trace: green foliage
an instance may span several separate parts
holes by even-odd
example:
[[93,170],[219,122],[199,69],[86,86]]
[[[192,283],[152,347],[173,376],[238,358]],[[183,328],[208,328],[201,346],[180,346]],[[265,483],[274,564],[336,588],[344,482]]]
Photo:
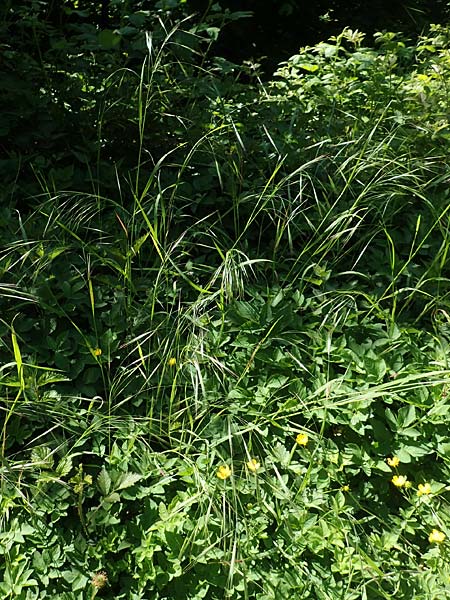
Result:
[[[19,2],[4,12],[0,28],[0,39],[4,60],[0,83],[4,92],[4,107],[0,120],[0,131],[7,153],[0,163],[1,178],[10,186],[10,194],[15,200],[26,194],[35,195],[36,176],[42,183],[43,191],[55,192],[61,189],[95,192],[115,190],[116,168],[133,169],[140,160],[143,145],[147,157],[158,158],[182,142],[180,137],[185,131],[188,115],[182,115],[188,93],[195,79],[195,58],[209,46],[222,25],[240,14],[213,11],[199,24],[193,22],[180,2],[158,3],[156,9],[149,10],[145,2],[102,2],[108,12],[100,14],[98,2],[86,2],[81,10],[78,2]],[[145,136],[140,138],[139,122],[143,101],[146,124]],[[143,84],[143,78],[151,79],[151,94]]]
[[[54,50],[55,71],[11,49],[5,77],[11,77],[11,159],[33,167],[37,182],[21,171],[3,189],[1,272],[0,408],[3,414],[0,477],[0,595],[5,598],[212,600],[223,598],[271,600],[288,597],[319,599],[440,598],[449,594],[448,540],[450,535],[448,398],[450,334],[446,95],[448,32],[436,26],[414,46],[395,34],[381,33],[375,48],[364,47],[362,34],[348,30],[291,58],[268,84],[259,83],[258,69],[204,55],[215,30],[238,15],[214,10],[205,22],[169,22],[184,10],[183,3],[165,2],[149,13],[121,2],[90,32],[77,21],[97,13],[95,3],[64,5],[73,36],[59,49],[58,24],[41,3],[18,7],[24,31],[51,32],[49,50],[38,40],[46,62]],[[55,104],[54,130],[19,131],[18,115],[26,102],[40,113]],[[32,193],[29,207],[12,210],[11,187]],[[12,63],[22,55],[26,96],[20,99]],[[35,77],[51,81],[41,96],[28,83]],[[68,136],[80,117],[86,142]],[[49,149],[34,146],[34,136],[48,139]],[[131,53],[139,65],[118,65]],[[67,106],[76,96],[81,106],[75,111]],[[153,35],[138,33],[152,22]]]

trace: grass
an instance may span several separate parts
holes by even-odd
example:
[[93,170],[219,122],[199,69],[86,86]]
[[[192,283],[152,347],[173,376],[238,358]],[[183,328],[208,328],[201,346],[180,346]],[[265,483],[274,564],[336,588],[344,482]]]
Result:
[[[3,303],[0,382],[2,393],[1,536],[3,563],[2,598],[70,598],[277,599],[295,595],[315,599],[441,598],[449,592],[448,539],[450,535],[448,401],[448,258],[449,238],[448,203],[445,188],[446,146],[413,151],[414,127],[394,122],[390,111],[374,96],[369,120],[344,103],[340,117],[345,129],[329,136],[336,100],[317,94],[317,113],[323,112],[323,128],[299,150],[294,140],[285,156],[280,150],[287,142],[269,116],[276,110],[284,123],[286,107],[275,88],[241,90],[200,69],[194,80],[201,89],[223,91],[221,115],[193,96],[180,116],[186,140],[156,157],[144,157],[151,111],[158,99],[168,112],[168,82],[176,68],[194,78],[169,52],[176,27],[142,67],[135,100],[139,152],[136,167],[128,173],[117,166],[116,192],[109,195],[93,180],[94,193],[54,191],[45,182],[30,214],[10,213],[4,226],[6,243],[0,258]],[[411,101],[404,113],[413,121],[418,107]],[[332,59],[336,75],[348,65]],[[410,85],[410,72],[394,75]],[[441,81],[429,98],[439,98]]]

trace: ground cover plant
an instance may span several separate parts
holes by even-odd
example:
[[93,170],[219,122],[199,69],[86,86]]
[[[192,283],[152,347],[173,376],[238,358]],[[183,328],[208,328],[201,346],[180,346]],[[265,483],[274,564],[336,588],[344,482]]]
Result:
[[[223,24],[243,15],[214,11],[201,21],[161,8],[159,12],[121,14],[121,29],[86,30],[79,26],[84,12],[75,9],[76,44],[66,39],[64,64],[55,71],[52,56],[61,50],[53,23],[50,48],[41,63],[27,62],[26,75],[43,85],[38,100],[47,107],[55,103],[53,120],[21,138],[19,117],[7,133],[16,144],[0,167],[5,173],[1,219],[1,394],[0,597],[7,598],[210,600],[222,598],[273,600],[291,597],[333,600],[396,598],[426,600],[446,598],[450,592],[449,544],[450,528],[449,338],[450,328],[447,82],[450,70],[448,28],[435,25],[414,44],[394,33],[379,33],[376,46],[366,46],[363,33],[347,29],[328,41],[300,50],[263,84],[255,64],[236,65],[207,50]],[[87,44],[92,56],[85,70],[73,62],[77,44]],[[49,27],[31,11],[20,27]],[[76,122],[82,122],[83,133],[72,143]],[[48,144],[42,148],[34,139],[47,132]],[[71,102],[68,80],[77,87]]]

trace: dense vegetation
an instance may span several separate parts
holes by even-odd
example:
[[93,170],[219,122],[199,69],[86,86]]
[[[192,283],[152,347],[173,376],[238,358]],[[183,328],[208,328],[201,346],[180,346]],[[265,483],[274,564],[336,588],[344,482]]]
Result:
[[415,41],[384,31],[369,45],[361,32],[347,28],[330,39],[299,50],[266,81],[253,61],[239,65],[214,53],[214,42],[222,28],[246,15],[212,6],[208,13],[191,17],[182,2],[157,2],[151,11],[139,3],[113,2],[115,24],[105,27],[96,2],[48,3],[5,3],[0,34],[4,60],[0,79],[7,105],[0,115],[3,155],[1,161],[1,336],[0,597],[27,600],[44,598],[154,600],[246,599],[377,600],[381,598],[440,600],[450,595],[450,449],[449,410],[450,279],[449,124],[450,31],[444,25],[432,25]]

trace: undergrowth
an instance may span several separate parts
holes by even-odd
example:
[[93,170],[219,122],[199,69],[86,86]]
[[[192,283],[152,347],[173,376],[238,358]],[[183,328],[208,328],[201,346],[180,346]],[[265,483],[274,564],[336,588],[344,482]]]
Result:
[[[280,68],[270,83],[239,83],[234,66],[212,58],[199,60],[203,32],[182,22],[156,40],[147,34],[147,55],[140,70],[107,72],[97,133],[99,141],[122,102],[122,134],[135,150],[135,165],[116,159],[122,148],[98,147],[97,166],[90,167],[90,188],[58,188],[44,170],[35,169],[39,187],[25,207],[10,205],[2,211],[1,296],[1,540],[2,598],[238,599],[439,599],[449,595],[448,537],[450,533],[448,400],[450,311],[448,254],[449,244],[447,80],[449,68],[448,31],[435,27],[413,47],[394,34],[379,34],[377,48],[364,48],[362,34],[347,30],[333,40],[303,50]],[[103,161],[114,164],[114,180],[101,181]],[[147,149],[153,128],[165,144]]]

